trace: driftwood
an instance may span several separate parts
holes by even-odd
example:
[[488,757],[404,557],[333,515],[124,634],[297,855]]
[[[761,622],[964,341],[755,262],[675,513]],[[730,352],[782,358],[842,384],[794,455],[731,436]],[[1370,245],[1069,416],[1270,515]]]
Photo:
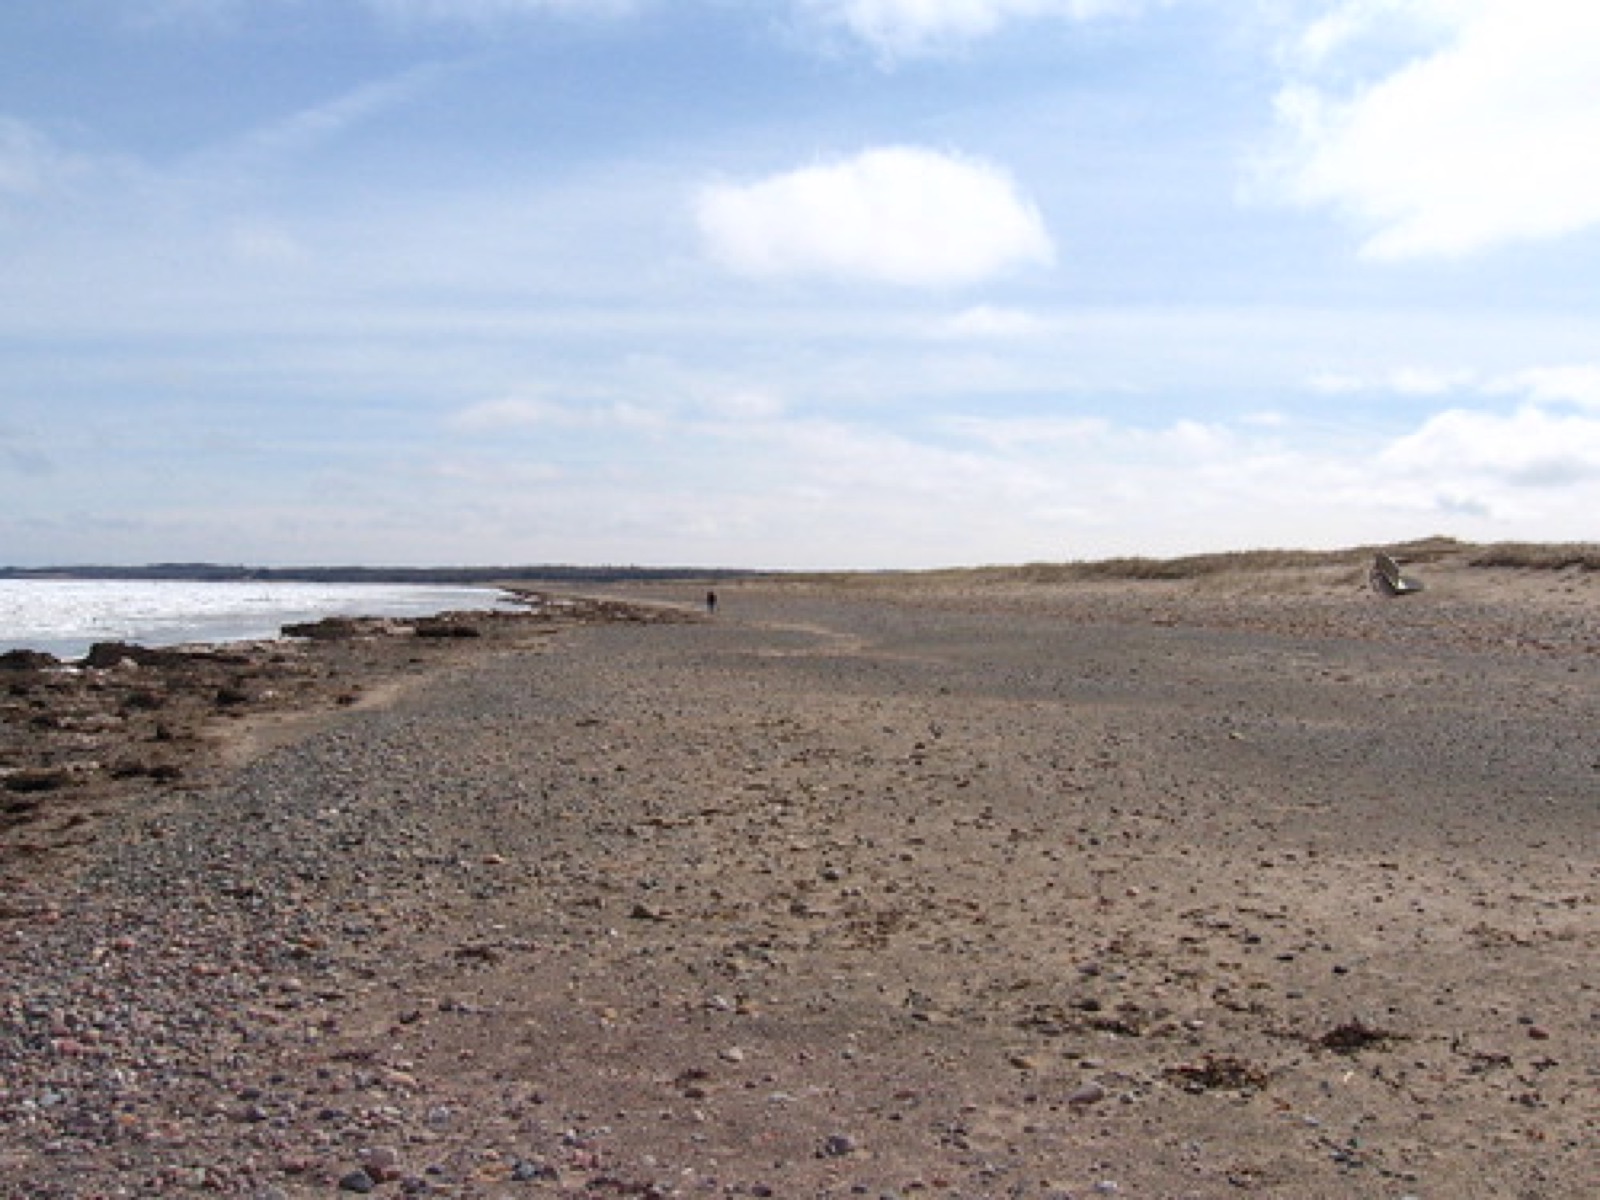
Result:
[[1413,594],[1423,590],[1423,586],[1420,582],[1405,576],[1394,559],[1387,555],[1381,553],[1375,556],[1374,562],[1369,572],[1369,582],[1373,589],[1383,595],[1394,596]]

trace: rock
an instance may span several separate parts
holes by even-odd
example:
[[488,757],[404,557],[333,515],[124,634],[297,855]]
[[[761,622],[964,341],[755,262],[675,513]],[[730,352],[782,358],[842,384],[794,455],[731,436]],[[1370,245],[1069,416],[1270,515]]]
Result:
[[853,1138],[847,1135],[837,1134],[828,1137],[823,1144],[819,1156],[826,1158],[841,1158],[850,1156],[859,1150],[859,1143]]
[[82,660],[85,666],[96,669],[106,669],[119,665],[125,661],[138,661],[137,654],[144,648],[125,643],[117,642],[94,643]]
[[23,671],[49,669],[60,665],[60,660],[53,655],[39,651],[24,649],[17,649],[0,654],[0,670]]
[[358,1169],[347,1174],[340,1178],[338,1185],[339,1190],[363,1194],[371,1193],[376,1188],[376,1182],[370,1174],[364,1169]]
[[399,1178],[401,1174],[399,1152],[391,1147],[376,1147],[367,1151],[363,1157],[363,1168],[375,1182],[385,1182]]
[[6,790],[19,793],[33,793],[57,790],[73,783],[72,773],[62,768],[45,768],[43,769],[25,769],[6,774],[3,778],[3,785]]
[[560,1172],[553,1166],[546,1163],[519,1159],[513,1164],[510,1178],[515,1182],[533,1182],[540,1181],[559,1182]]
[[82,661],[85,666],[95,669],[109,669],[130,662],[140,666],[166,667],[188,665],[191,661],[189,655],[179,650],[151,648],[132,643],[118,642],[101,642],[92,645]]
[[285,637],[324,641],[353,639],[371,631],[371,622],[352,617],[334,616],[314,622],[287,624],[281,627],[280,632]]
[[1066,1098],[1067,1104],[1077,1106],[1086,1106],[1095,1104],[1104,1100],[1107,1094],[1105,1088],[1097,1083],[1091,1082],[1081,1086],[1070,1093]]
[[182,777],[182,768],[176,764],[133,760],[127,760],[114,765],[109,769],[112,777],[118,779],[127,779],[145,777],[157,782],[166,783],[173,782]]
[[420,638],[476,638],[482,636],[480,630],[474,626],[463,621],[449,617],[421,618],[414,625],[416,636]]
[[1353,1054],[1362,1049],[1382,1045],[1394,1039],[1396,1035],[1387,1030],[1367,1024],[1358,1018],[1340,1025],[1329,1031],[1316,1040],[1324,1048],[1340,1053]]

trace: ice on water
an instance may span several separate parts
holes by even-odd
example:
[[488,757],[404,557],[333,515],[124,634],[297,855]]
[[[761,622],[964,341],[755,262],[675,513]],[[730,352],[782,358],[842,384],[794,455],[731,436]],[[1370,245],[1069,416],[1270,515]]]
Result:
[[420,616],[450,610],[484,610],[504,606],[504,594],[488,588],[394,585],[232,581],[222,582],[70,580],[0,580],[0,651],[22,648],[42,650],[64,658],[81,657],[95,641],[129,641],[151,646],[244,640],[277,636],[282,625],[335,615]]

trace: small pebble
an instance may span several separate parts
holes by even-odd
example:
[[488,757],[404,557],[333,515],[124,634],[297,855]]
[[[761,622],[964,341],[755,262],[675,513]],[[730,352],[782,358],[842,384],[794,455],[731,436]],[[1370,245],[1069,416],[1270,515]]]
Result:
[[559,1173],[552,1165],[525,1160],[517,1160],[512,1169],[511,1178],[514,1182],[559,1181]]
[[377,1182],[387,1181],[400,1177],[400,1156],[397,1150],[391,1147],[379,1147],[367,1151],[363,1157],[363,1169]]
[[1105,1099],[1107,1093],[1101,1084],[1091,1082],[1081,1086],[1069,1094],[1066,1099],[1069,1105],[1080,1106],[1086,1106],[1098,1103]]

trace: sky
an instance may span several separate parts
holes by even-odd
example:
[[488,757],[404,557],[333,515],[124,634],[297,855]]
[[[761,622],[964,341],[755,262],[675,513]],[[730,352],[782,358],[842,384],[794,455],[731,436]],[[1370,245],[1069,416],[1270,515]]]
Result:
[[1053,561],[1278,547],[1331,548],[1442,534],[1469,540],[1595,541],[1600,510],[1600,5],[1590,0],[32,0],[0,7],[0,563],[575,564],[872,569]]

